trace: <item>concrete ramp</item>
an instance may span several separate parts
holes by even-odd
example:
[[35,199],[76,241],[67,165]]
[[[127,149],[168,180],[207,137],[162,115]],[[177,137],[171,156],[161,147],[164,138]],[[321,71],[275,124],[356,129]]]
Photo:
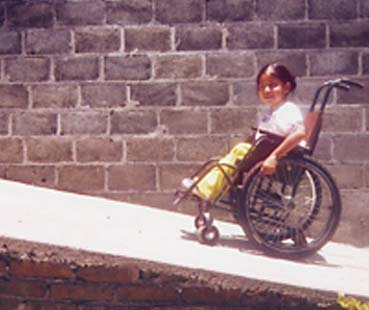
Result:
[[1,209],[0,224],[0,236],[36,242],[118,256],[165,264],[181,269],[209,272],[224,280],[235,279],[232,283],[243,283],[242,279],[259,282],[263,281],[283,291],[283,287],[294,287],[331,295],[340,292],[350,295],[360,296],[365,299],[369,298],[369,248],[356,248],[349,245],[329,243],[316,255],[299,261],[273,258],[265,255],[250,245],[239,226],[223,222],[215,221],[222,235],[219,244],[211,247],[199,243],[194,234],[193,217],[143,206],[117,202],[105,199],[80,195],[31,186],[9,181],[0,180]]

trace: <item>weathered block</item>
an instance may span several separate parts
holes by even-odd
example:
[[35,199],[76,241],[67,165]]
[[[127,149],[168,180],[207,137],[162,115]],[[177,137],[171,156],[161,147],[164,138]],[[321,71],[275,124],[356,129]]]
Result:
[[7,135],[9,131],[9,114],[5,112],[0,112],[0,135]]
[[177,88],[176,84],[170,83],[148,83],[146,84],[133,84],[131,87],[131,94],[132,100],[134,100],[138,105],[143,106],[175,106],[177,99],[176,87]]
[[350,104],[353,103],[364,104],[368,104],[369,102],[369,92],[367,91],[369,86],[369,80],[368,78],[364,80],[358,79],[355,80],[359,82],[365,87],[363,89],[359,89],[355,87],[352,87],[349,92],[341,91],[340,90],[337,94],[337,102],[340,103],[346,103]]
[[160,124],[164,126],[168,134],[173,134],[177,135],[186,134],[203,134],[207,133],[208,127],[208,114],[206,111],[190,110],[162,110],[160,113]]
[[75,32],[75,51],[78,53],[107,53],[117,51],[119,51],[121,44],[120,33],[120,29],[114,28],[103,28],[99,29],[77,29]]
[[333,52],[319,52],[310,56],[310,67],[311,75],[316,76],[323,75],[335,75],[339,74],[346,75],[353,75],[358,73],[359,65],[359,57],[357,52],[343,51],[337,51]]
[[364,135],[362,134],[358,135],[346,134],[338,135],[333,137],[334,147],[333,158],[338,160],[342,162],[365,162],[369,157],[369,135]]
[[191,164],[175,163],[168,164],[161,164],[159,167],[159,178],[160,190],[176,190],[181,182],[183,178],[191,176],[195,172],[198,167],[199,166]]
[[242,24],[236,24],[228,26],[228,36],[226,42],[228,48],[232,50],[245,49],[257,49],[272,48],[274,45],[274,36],[273,25],[266,23],[267,24],[255,23],[246,23]]
[[113,287],[107,286],[101,286],[90,284],[85,283],[81,284],[71,283],[56,283],[51,285],[50,290],[50,298],[53,300],[76,300],[99,301],[109,301],[113,299]]
[[22,112],[20,113],[15,113],[13,116],[13,133],[17,135],[22,135],[26,136],[35,135],[55,135],[57,132],[57,117],[56,113],[48,112]]
[[46,84],[48,85],[40,85],[32,86],[31,90],[32,96],[32,108],[74,108],[78,103],[79,98],[78,89],[76,85],[62,85],[56,84],[52,85]]
[[253,54],[247,53],[222,53],[220,54],[209,54],[206,59],[206,71],[210,76],[214,76],[220,78],[243,78],[250,77],[254,76],[256,70],[255,65],[255,58]]
[[1,32],[0,30],[0,43],[1,41],[0,48],[0,53],[1,55],[12,54],[20,54],[21,52],[21,35],[19,32],[15,31],[6,31],[2,30]]
[[152,4],[152,0],[146,0],[136,1],[126,0],[114,1],[108,0],[106,2],[107,10],[106,8],[107,20],[107,24],[114,24],[125,25],[149,23],[153,19]]
[[172,161],[174,158],[175,149],[174,148],[174,140],[171,138],[130,138],[127,142],[127,161],[145,161],[149,162],[168,161]]
[[5,73],[9,81],[14,82],[20,81],[25,82],[34,82],[45,81],[49,80],[50,72],[50,60],[46,58],[38,58],[29,57],[25,58],[10,58],[6,60],[5,65]]
[[205,26],[201,27],[197,26],[178,26],[176,29],[176,33],[175,37],[177,50],[214,50],[222,48],[222,29],[217,26]]
[[111,116],[111,134],[147,134],[155,131],[157,127],[158,123],[157,117],[155,112],[151,111],[140,111],[136,111],[114,112]]
[[255,124],[256,114],[256,110],[253,108],[242,109],[238,108],[229,109],[231,108],[227,108],[223,109],[218,109],[211,111],[210,116],[210,122],[211,126],[210,131],[212,133],[242,133],[246,135],[249,131],[251,127]]
[[51,3],[35,1],[32,2],[18,1],[7,2],[7,22],[8,26],[13,27],[21,27],[44,28],[50,28],[53,24],[53,7]]
[[176,23],[196,23],[202,21],[202,16],[204,9],[204,5],[202,1],[194,0],[155,0],[156,10],[156,20],[163,23],[167,24]]
[[13,163],[22,162],[23,160],[23,144],[21,139],[17,138],[0,138],[0,150],[1,148],[0,157],[0,162],[3,163]]
[[326,167],[330,173],[331,173],[337,184],[340,189],[361,189],[364,185],[364,170],[363,165],[357,164],[345,164],[341,165],[327,165]]
[[27,160],[31,162],[46,163],[67,162],[73,160],[72,141],[68,139],[59,138],[53,137],[48,137],[46,138],[31,138],[26,140],[27,156]]
[[103,0],[85,0],[80,1],[58,1],[55,6],[56,12],[56,18],[58,23],[65,25],[99,25],[103,24],[104,19],[105,5]]
[[89,134],[93,135],[106,134],[108,126],[108,116],[106,113],[98,112],[91,112],[88,111],[84,112],[77,112],[63,113],[61,116],[61,135],[72,135]]
[[96,80],[99,76],[99,61],[97,57],[85,56],[87,57],[71,57],[59,58],[55,60],[55,77],[57,81],[64,80]]
[[333,23],[330,27],[330,47],[369,47],[369,31],[368,22],[365,20],[360,20],[356,21],[342,22]]
[[308,17],[311,19],[331,19],[338,20],[349,19],[353,19],[357,17],[357,5],[356,1],[351,1],[333,0],[329,1],[321,0],[309,0],[308,13]]
[[37,54],[35,55],[44,54],[60,54],[67,53],[71,52],[72,48],[71,43],[71,35],[69,30],[63,29],[47,29],[45,30],[28,30],[26,33],[26,37],[25,41],[27,54]]
[[219,137],[211,137],[197,136],[199,137],[183,138],[178,138],[177,145],[177,159],[181,161],[197,161],[204,162],[211,157],[216,156],[221,156],[227,153],[228,149],[228,139]]
[[55,167],[51,166],[46,166],[34,165],[36,166],[28,165],[19,165],[15,166],[11,166],[7,167],[6,178],[11,180],[39,186],[53,187],[55,184]]
[[131,28],[125,29],[125,45],[126,51],[136,51],[134,50],[143,51],[159,51],[163,52],[171,49],[171,33],[170,28],[166,27],[150,26],[140,28]]
[[117,139],[109,138],[87,137],[76,142],[76,153],[77,161],[82,162],[114,162],[121,161],[123,154],[123,148],[122,141]]
[[134,55],[132,56],[128,56],[120,57],[116,56],[106,57],[105,60],[105,76],[106,80],[148,80],[151,76],[151,62],[149,57],[142,55]]
[[188,79],[197,78],[202,75],[202,59],[200,55],[161,55],[155,58],[154,67],[154,74],[155,78],[162,79],[174,79],[181,78]]
[[155,168],[153,165],[141,164],[143,165],[136,164],[134,165],[128,164],[124,165],[109,166],[108,170],[108,188],[111,190],[133,190],[137,191],[140,190],[142,191],[147,190],[156,190],[156,185]]
[[72,191],[74,192],[89,191],[103,190],[105,182],[105,170],[103,166],[64,166],[58,168],[58,182],[57,186],[62,189]]
[[26,109],[28,106],[28,92],[27,88],[23,85],[8,85],[2,84],[4,85],[0,85],[0,108],[21,108]]
[[257,0],[256,3],[256,16],[261,19],[270,21],[271,20],[299,20],[299,19],[303,20],[305,17],[305,0],[277,0],[273,2],[272,6],[269,0]]
[[245,21],[252,20],[254,13],[253,0],[241,0],[237,1],[229,0],[211,0],[206,2],[207,8],[206,12],[207,14],[207,19],[211,21],[222,22],[228,22]]
[[281,48],[291,49],[295,48],[297,49],[306,48],[304,49],[313,48],[324,48],[326,45],[326,26],[322,23],[292,23],[290,24],[282,24],[278,25],[278,47]]
[[88,106],[96,108],[111,107],[118,107],[125,106],[127,100],[126,95],[126,84],[122,83],[112,83],[94,83],[82,84],[81,88],[82,98],[82,104]]
[[256,82],[248,82],[242,81],[240,82],[235,82],[233,85],[233,95],[232,102],[237,105],[242,106],[247,106],[258,105],[262,104],[258,96]]
[[211,106],[224,105],[228,102],[229,98],[229,91],[227,83],[216,81],[211,81],[209,82],[190,82],[181,84],[182,96],[182,104],[188,106]]
[[336,106],[331,109],[326,109],[324,116],[323,127],[324,132],[338,133],[347,132],[356,132],[358,133],[362,131],[364,127],[363,121],[365,112],[362,107],[346,107]]

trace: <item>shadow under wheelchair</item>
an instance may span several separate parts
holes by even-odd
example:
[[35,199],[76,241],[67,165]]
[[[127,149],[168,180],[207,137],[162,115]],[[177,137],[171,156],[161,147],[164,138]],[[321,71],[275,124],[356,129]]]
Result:
[[[298,263],[313,265],[318,265],[328,267],[340,267],[340,265],[328,263],[324,256],[318,252],[304,257],[290,257],[292,258],[284,257],[280,257],[274,256],[264,252],[257,247],[253,244],[243,235],[231,235],[229,236],[220,236],[216,244],[211,246],[215,246],[231,248],[248,254],[259,256],[265,256],[273,259],[286,260],[293,262]],[[181,238],[185,240],[193,241],[199,243],[198,238],[195,232],[191,232],[186,230],[181,230],[182,235]]]

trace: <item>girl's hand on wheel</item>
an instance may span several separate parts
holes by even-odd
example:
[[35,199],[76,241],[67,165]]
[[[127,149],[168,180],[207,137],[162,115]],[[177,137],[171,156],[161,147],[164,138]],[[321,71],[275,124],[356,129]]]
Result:
[[261,167],[261,172],[264,174],[272,174],[276,171],[277,163],[278,165],[277,157],[274,155],[272,154],[266,158],[263,163]]

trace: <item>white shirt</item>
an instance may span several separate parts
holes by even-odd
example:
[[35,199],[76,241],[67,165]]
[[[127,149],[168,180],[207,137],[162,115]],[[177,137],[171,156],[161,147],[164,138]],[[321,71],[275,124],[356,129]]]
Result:
[[[282,136],[287,136],[295,130],[300,126],[303,126],[303,116],[301,111],[297,105],[289,101],[287,101],[271,113],[268,113],[264,115],[259,124],[258,129],[264,130]],[[256,139],[258,139],[261,135],[258,130],[256,134]]]

